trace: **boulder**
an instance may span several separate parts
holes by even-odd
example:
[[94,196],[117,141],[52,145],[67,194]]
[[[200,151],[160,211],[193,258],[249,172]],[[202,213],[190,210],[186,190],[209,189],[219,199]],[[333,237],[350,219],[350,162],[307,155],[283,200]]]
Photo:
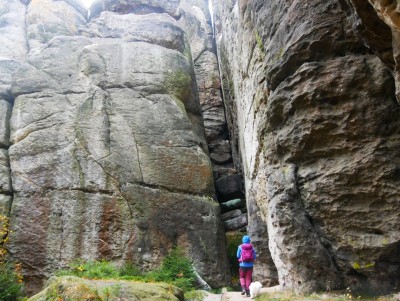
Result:
[[176,287],[167,284],[143,283],[131,281],[115,280],[92,280],[80,278],[72,276],[64,276],[62,277],[51,277],[47,282],[44,290],[28,299],[30,301],[48,301],[57,299],[80,300],[87,300],[100,301],[106,299],[111,301],[114,300],[154,300],[177,301],[184,301],[183,291]]
[[224,221],[224,223],[226,231],[235,231],[244,228],[248,223],[247,214],[241,214],[241,215],[231,219]]
[[242,214],[241,210],[240,209],[236,209],[231,211],[220,215],[220,219],[223,221],[224,221],[237,217]]
[[216,188],[217,193],[219,201],[225,201],[234,198],[242,197],[243,195],[241,187],[241,180],[240,176],[235,174],[236,175],[227,175],[220,178],[215,182]]
[[232,161],[232,158],[230,154],[228,153],[216,153],[212,152],[214,153],[210,153],[210,159],[216,164],[223,164],[228,163]]
[[234,167],[233,169],[233,164],[215,165],[214,163],[213,167],[214,179],[216,179],[216,180],[224,176],[237,174],[237,171]]
[[231,149],[229,140],[217,140],[212,142],[208,144],[210,151],[210,152],[219,153],[231,153]]
[[220,204],[221,210],[223,213],[244,207],[246,204],[245,200],[241,199],[234,199]]

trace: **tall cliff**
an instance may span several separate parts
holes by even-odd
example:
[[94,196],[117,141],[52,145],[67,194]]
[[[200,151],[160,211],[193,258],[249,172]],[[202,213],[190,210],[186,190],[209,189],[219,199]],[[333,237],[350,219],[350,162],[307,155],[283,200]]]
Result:
[[[219,205],[213,198],[215,194],[213,172],[208,153],[196,74],[201,66],[200,59],[212,61],[207,65],[218,76],[217,55],[207,52],[212,34],[207,1],[97,1],[89,12],[79,1],[34,0],[30,1],[9,0],[0,2],[1,31],[0,62],[1,83],[0,87],[1,211],[11,217],[10,250],[12,257],[22,263],[28,291],[35,291],[40,288],[44,279],[73,259],[104,259],[116,261],[132,261],[144,270],[157,267],[172,247],[180,246],[192,260],[198,273],[212,286],[222,286],[228,279],[224,231],[219,218]],[[213,121],[225,124],[221,97],[217,98]]]
[[396,84],[398,80],[398,4],[394,1],[320,0],[305,1],[214,0],[213,4],[216,36],[228,122],[232,136],[233,148],[239,149],[245,178],[247,206],[249,210],[249,232],[262,252],[255,275],[272,284],[277,270],[281,287],[301,292],[349,287],[367,292],[378,293],[400,289],[400,136],[399,105],[396,99]]
[[[400,289],[400,137],[399,6],[395,1],[364,0],[315,0],[311,1],[213,0],[214,34],[207,0],[96,0],[88,10],[80,0],[2,0],[0,6],[0,213],[10,215],[11,225],[9,251],[22,265],[29,292],[34,292],[42,286],[43,280],[75,258],[132,261],[145,270],[156,268],[172,247],[180,246],[192,260],[197,271],[211,285],[218,288],[229,281],[225,231],[246,227],[259,254],[253,277],[268,285],[280,284],[282,288],[302,292],[349,287],[363,292],[382,293]],[[227,214],[234,219],[222,225],[220,211],[229,211],[231,205],[238,209]],[[243,210],[244,192],[248,209]]]

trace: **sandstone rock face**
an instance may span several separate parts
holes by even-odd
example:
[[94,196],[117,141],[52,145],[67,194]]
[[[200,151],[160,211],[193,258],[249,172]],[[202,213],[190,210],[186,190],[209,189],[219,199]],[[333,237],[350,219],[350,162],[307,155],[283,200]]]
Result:
[[234,160],[230,143],[222,98],[217,55],[215,47],[211,18],[208,4],[208,0],[188,0],[180,2],[180,17],[179,22],[182,27],[186,29],[194,63],[195,72],[203,118],[206,138],[209,148],[210,158],[213,166],[215,183],[217,187],[220,180],[225,177],[231,177],[233,173],[240,180],[230,183],[231,188],[238,192],[235,196],[230,193],[226,193],[217,188],[217,193],[216,197],[220,203],[238,197],[244,198],[242,180],[240,170],[234,164]]
[[[392,1],[362,0],[271,1],[243,0],[214,1],[216,50],[207,0],[97,0],[89,10],[78,0],[8,0],[0,4],[0,214],[11,214],[10,252],[22,264],[30,293],[42,287],[44,279],[74,258],[92,259],[103,258],[115,261],[132,260],[146,270],[157,267],[171,248],[178,245],[192,258],[197,271],[212,286],[226,285],[228,278],[224,230],[247,229],[259,255],[253,276],[267,285],[281,284],[282,288],[302,292],[349,287],[354,291],[382,293],[400,288],[399,148],[400,144],[399,97],[399,39],[398,5]],[[225,229],[220,219],[221,209],[224,213]]]
[[12,73],[20,67],[21,62],[25,57],[28,51],[26,41],[25,17],[26,7],[19,0],[11,0],[0,2],[0,37],[1,42],[0,51],[0,214],[9,215],[12,197],[12,192],[9,157],[8,153],[10,132],[10,122],[13,99],[11,92]]
[[212,286],[224,285],[228,278],[223,226],[219,219],[220,208],[217,202],[210,200],[215,193],[212,167],[209,159],[192,55],[184,30],[175,18],[180,1],[171,1],[160,9],[161,1],[131,1],[130,8],[121,1],[104,2],[105,7],[90,19],[78,2],[66,1],[36,0],[22,6],[20,18],[12,19],[12,24],[20,24],[20,19],[24,20],[20,49],[27,51],[24,56],[13,57],[4,51],[6,65],[0,63],[0,72],[8,74],[9,80],[4,83],[4,97],[0,100],[1,114],[0,191],[2,195],[0,206],[8,208],[12,199],[11,217],[12,227],[10,250],[15,259],[22,263],[29,290],[34,291],[40,288],[45,277],[75,258],[91,259],[102,258],[115,261],[132,260],[145,270],[156,268],[171,248],[178,245],[192,258],[197,271]]
[[[151,0],[96,0],[91,6],[88,13],[88,17],[95,17],[104,10],[117,12],[120,14],[130,14],[132,13],[142,15],[147,14],[156,13],[160,14],[165,13],[175,18],[180,18],[180,12],[179,7],[181,0],[171,0],[167,1]],[[74,5],[75,0],[69,0],[66,2],[73,2],[70,4]]]
[[400,245],[399,184],[400,109],[396,101],[394,68],[397,52],[390,46],[390,31],[370,4],[362,1],[233,1],[214,1],[216,37],[221,63],[223,89],[229,118],[242,160],[246,184],[246,196],[249,215],[249,230],[257,249],[263,250],[254,273],[266,283],[273,283],[275,271],[271,264],[271,258],[277,269],[280,286],[284,288],[302,292],[343,287],[376,293],[399,289],[400,285],[400,265],[398,254]]
[[[1,20],[0,27],[0,34],[2,43],[0,51],[2,78],[0,80],[1,84],[4,85],[3,68],[6,60],[6,62],[23,60],[27,52],[26,34],[25,21],[26,6],[18,0],[12,0],[8,1],[2,1],[0,4],[0,16]],[[12,73],[7,73],[6,78],[10,77]]]

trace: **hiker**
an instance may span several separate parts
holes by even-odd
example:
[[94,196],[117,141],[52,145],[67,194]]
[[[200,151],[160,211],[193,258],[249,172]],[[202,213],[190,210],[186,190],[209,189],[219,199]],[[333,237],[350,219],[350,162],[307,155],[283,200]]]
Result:
[[251,244],[249,236],[245,235],[242,239],[242,244],[238,248],[237,253],[237,257],[239,261],[239,274],[242,293],[240,294],[250,297],[249,287],[252,281],[252,276],[254,261],[256,258],[256,254],[255,250]]

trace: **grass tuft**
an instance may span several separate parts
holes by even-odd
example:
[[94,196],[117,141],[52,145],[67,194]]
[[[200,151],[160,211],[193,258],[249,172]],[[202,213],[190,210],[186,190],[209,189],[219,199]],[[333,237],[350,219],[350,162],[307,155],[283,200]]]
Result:
[[121,267],[118,267],[112,263],[104,260],[100,261],[88,261],[86,262],[81,260],[71,263],[68,269],[60,270],[56,272],[56,276],[75,276],[90,279],[110,279],[131,280],[147,282],[162,282],[170,284],[180,288],[184,291],[189,291],[194,289],[195,283],[195,274],[190,260],[186,257],[181,249],[175,247],[168,256],[166,256],[160,268],[148,273],[141,273],[137,267],[133,263],[129,262]]

